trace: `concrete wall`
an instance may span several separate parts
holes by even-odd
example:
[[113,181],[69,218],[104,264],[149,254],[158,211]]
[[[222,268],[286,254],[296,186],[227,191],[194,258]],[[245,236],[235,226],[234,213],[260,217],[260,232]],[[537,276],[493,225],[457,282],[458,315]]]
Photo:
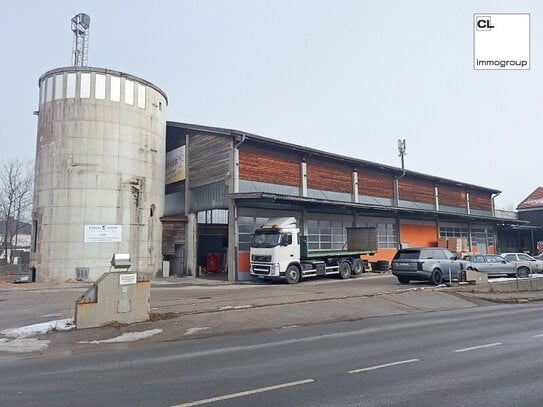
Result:
[[[146,81],[120,72],[90,67],[68,67],[47,72],[39,79],[40,95],[33,218],[35,222],[36,245],[31,257],[31,266],[36,267],[38,281],[63,281],[76,279],[76,268],[88,268],[88,279],[94,280],[109,269],[110,260],[114,252],[130,253],[134,270],[155,276],[162,267],[160,219],[164,211],[166,96],[160,89]],[[112,226],[96,239],[85,239],[85,232],[92,225]],[[120,231],[118,236],[110,230]]]
[[147,280],[139,280],[135,283],[123,284],[121,280],[125,277],[130,277],[135,273],[123,272],[110,272],[102,275],[97,281],[94,286],[85,293],[76,303],[76,313],[75,320],[77,328],[89,328],[102,326],[111,323],[129,324],[148,320],[150,308],[150,282]]

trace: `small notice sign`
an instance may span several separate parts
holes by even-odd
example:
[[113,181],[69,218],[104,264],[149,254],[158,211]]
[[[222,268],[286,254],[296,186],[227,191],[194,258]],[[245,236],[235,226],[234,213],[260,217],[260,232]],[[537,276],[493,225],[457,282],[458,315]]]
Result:
[[90,243],[121,242],[122,238],[122,225],[85,225],[84,236],[84,243]]
[[137,282],[137,273],[132,273],[130,274],[121,274],[119,277],[119,284],[121,285],[125,285],[136,284]]

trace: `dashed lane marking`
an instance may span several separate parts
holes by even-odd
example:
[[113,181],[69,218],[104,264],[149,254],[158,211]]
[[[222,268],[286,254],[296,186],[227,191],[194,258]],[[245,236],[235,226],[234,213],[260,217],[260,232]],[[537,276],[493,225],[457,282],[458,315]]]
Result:
[[358,369],[348,371],[348,373],[357,373],[374,370],[382,368],[390,367],[404,364],[411,363],[419,361],[419,359],[411,359],[407,360],[399,361],[385,364]]
[[461,353],[459,352],[464,352],[474,350],[485,348],[493,347],[498,346],[503,344],[499,342],[495,342],[497,343],[492,343],[481,345],[471,347],[460,349],[454,350],[454,352]]
[[256,394],[280,389],[314,382],[314,379],[307,379],[303,380],[280,384],[272,386],[258,388],[241,392],[229,394],[201,400],[180,404],[171,407],[190,407],[195,406],[236,398],[252,395]]

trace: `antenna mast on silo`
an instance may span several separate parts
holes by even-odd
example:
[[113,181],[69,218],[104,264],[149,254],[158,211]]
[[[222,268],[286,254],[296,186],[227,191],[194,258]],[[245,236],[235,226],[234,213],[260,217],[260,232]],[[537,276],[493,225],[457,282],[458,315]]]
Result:
[[87,66],[88,56],[89,29],[90,25],[90,16],[84,13],[80,13],[71,19],[71,29],[74,33],[74,37],[72,55],[72,66]]

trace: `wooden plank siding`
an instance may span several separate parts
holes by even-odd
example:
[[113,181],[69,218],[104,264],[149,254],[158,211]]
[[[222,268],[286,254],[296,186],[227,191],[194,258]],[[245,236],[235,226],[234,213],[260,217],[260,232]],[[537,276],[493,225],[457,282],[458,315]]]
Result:
[[451,207],[463,208],[467,208],[466,199],[466,192],[462,187],[449,185],[438,185],[438,195],[439,205],[445,205]]
[[229,163],[232,146],[232,140],[228,137],[221,135],[204,134],[198,133],[196,134],[190,134],[188,143],[189,149],[188,157],[189,175],[189,187],[192,188],[220,181],[226,180],[226,175],[230,169]]
[[481,191],[469,191],[470,203],[470,209],[473,209],[485,211],[491,211],[492,206],[490,193],[486,193]]
[[239,153],[239,179],[253,181],[282,185],[292,186],[301,187],[301,159],[295,155],[254,146],[245,145],[241,145]]
[[314,159],[307,160],[307,184],[308,188],[320,190],[349,193],[352,193],[353,189],[352,182],[352,168],[328,162],[318,161]]
[[368,196],[372,196],[392,199],[394,194],[393,191],[393,175],[388,173],[379,171],[363,168],[358,170],[358,176],[359,194]]
[[162,225],[162,251],[164,255],[171,255],[175,254],[175,245],[185,245],[185,239],[186,219],[181,219],[179,220],[163,220]]
[[424,181],[413,177],[406,176],[399,179],[399,199],[403,200],[434,205],[434,184],[428,181]]

